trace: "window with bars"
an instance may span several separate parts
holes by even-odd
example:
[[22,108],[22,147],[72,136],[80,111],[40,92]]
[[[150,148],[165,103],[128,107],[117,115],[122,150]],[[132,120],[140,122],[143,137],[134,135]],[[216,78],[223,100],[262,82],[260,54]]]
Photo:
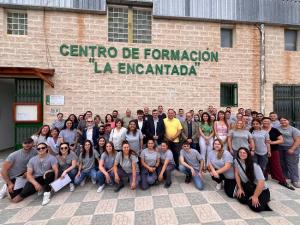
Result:
[[127,7],[109,7],[108,12],[108,40],[114,42],[151,43],[152,18],[152,14],[151,10],[135,8]]
[[27,25],[28,21],[27,18],[27,14],[26,12],[18,11],[8,11],[7,14],[7,34],[18,35],[27,35]]
[[152,16],[151,11],[147,10],[138,10],[134,9],[133,12],[133,42],[136,43],[151,43],[151,20]]
[[224,48],[232,48],[233,46],[233,29],[227,28],[221,28],[221,47]]
[[108,40],[114,42],[128,42],[128,10],[129,9],[125,8],[110,7],[108,11]]
[[220,106],[223,107],[231,106],[235,107],[238,106],[238,87],[237,83],[221,83],[220,86]]
[[298,34],[297,30],[293,30],[285,29],[284,34],[285,46],[285,50],[288,51],[297,51],[297,32]]

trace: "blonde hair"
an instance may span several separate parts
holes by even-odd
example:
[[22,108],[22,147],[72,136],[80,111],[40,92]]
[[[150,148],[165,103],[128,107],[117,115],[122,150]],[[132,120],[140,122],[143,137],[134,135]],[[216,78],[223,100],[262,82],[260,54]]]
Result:
[[220,143],[221,147],[222,148],[218,151],[217,156],[218,159],[221,159],[223,155],[224,151],[224,146],[223,142],[219,139],[218,138],[214,140],[213,145],[214,147],[215,142],[218,141]]

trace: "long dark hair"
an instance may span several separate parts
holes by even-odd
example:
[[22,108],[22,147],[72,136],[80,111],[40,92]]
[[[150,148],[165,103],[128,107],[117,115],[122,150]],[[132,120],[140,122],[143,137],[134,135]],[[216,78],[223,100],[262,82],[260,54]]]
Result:
[[204,115],[207,115],[208,117],[207,123],[211,126],[212,124],[210,116],[207,112],[203,112],[201,116],[201,125],[204,125],[205,123],[204,118],[203,120]]
[[70,150],[69,143],[68,142],[64,142],[60,144],[59,149],[59,155],[62,156],[61,150],[60,149],[62,145],[67,145],[68,149],[68,154],[70,154]]
[[[78,125],[78,120],[75,114],[70,114],[67,119],[67,120],[71,120],[73,123],[73,127],[72,125],[73,129],[77,128],[78,127],[74,127]],[[74,117],[74,121],[73,122],[70,118],[72,115]]]
[[220,121],[219,114],[223,114],[224,116],[224,122],[227,128],[229,128],[229,126],[226,118],[225,113],[223,110],[219,110],[221,111],[218,111],[216,120],[219,121]]
[[89,140],[85,140],[83,144],[82,158],[85,158],[86,156],[85,144],[88,143],[90,144],[89,153],[89,157],[90,159],[93,155],[93,146],[91,141]]
[[[122,149],[125,144],[128,144],[129,146],[129,152],[128,157],[131,162],[131,155],[133,155],[137,157],[139,156],[137,154],[134,150],[130,149],[130,146],[128,142],[129,141],[124,140],[122,143]],[[122,157],[122,162],[124,158],[124,154],[123,150],[121,151]]]
[[109,141],[110,142],[105,143],[104,152],[108,155],[109,155],[108,151],[106,149],[106,145],[109,144],[112,146],[112,154],[115,155],[116,154],[116,150],[115,150],[113,142]]
[[96,150],[100,153],[101,153],[100,150],[99,140],[102,139],[104,140],[103,152],[105,149],[105,147],[107,143],[106,139],[102,136],[100,136],[97,141],[97,143],[95,147]]
[[71,122],[72,123],[71,130],[73,129],[73,124],[74,124],[72,120],[70,119],[69,119],[65,120],[65,121],[63,129],[67,129],[67,125],[66,127],[67,122]]
[[[137,132],[137,128],[136,121],[134,120],[130,120],[128,124],[127,133],[128,134],[131,132],[132,132],[134,136],[135,136]],[[133,131],[130,131],[130,124],[133,123],[135,124],[135,129]]]
[[43,128],[46,127],[48,127],[48,131],[49,130],[47,134],[46,133],[46,137],[47,139],[50,135],[50,132],[51,130],[49,125],[43,125],[43,126],[39,128],[39,129],[35,134],[35,135],[40,136]]
[[253,163],[254,163],[251,156],[250,152],[247,148],[243,147],[240,147],[237,152],[237,160],[240,160],[239,152],[242,150],[244,150],[247,154],[247,158],[245,160],[245,164],[246,168],[245,169],[246,175],[248,179],[251,183],[253,183],[255,178],[254,173],[254,168]]
[[[258,122],[261,126],[262,123],[261,120],[254,118],[251,123],[252,126],[249,131],[251,133],[253,133],[254,129],[253,124],[254,122]],[[265,118],[265,117],[264,116],[264,118]],[[262,118],[262,120],[263,120],[263,119]]]

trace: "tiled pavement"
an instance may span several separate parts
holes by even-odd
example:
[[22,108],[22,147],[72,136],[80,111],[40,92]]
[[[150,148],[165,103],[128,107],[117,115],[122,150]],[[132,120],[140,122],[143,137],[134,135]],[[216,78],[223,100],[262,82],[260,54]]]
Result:
[[127,187],[123,189],[118,193],[114,193],[112,187],[106,187],[102,193],[96,193],[96,187],[89,182],[83,187],[77,187],[75,192],[71,193],[66,189],[54,195],[49,205],[42,207],[41,204],[42,199],[36,195],[30,197],[18,204],[11,204],[7,198],[0,200],[0,224],[19,224],[42,225],[47,224],[60,225],[69,224],[84,225],[88,224],[107,225],[113,224],[118,225],[125,225],[129,224],[144,225],[192,224],[239,225],[248,224],[253,225],[276,224],[281,225],[296,224],[300,224],[300,190],[292,191],[283,188],[273,181],[268,182],[271,192],[271,199],[270,206],[274,211],[270,212],[256,213],[250,211],[247,207],[240,204],[234,199],[228,198],[223,191],[217,191],[214,184],[208,175],[205,177],[206,181],[205,191],[199,191],[194,188],[192,183],[188,185],[184,183],[184,176],[175,171],[172,185],[169,189],[165,189],[163,185],[153,186],[150,190],[144,191],[140,190],[132,191]]

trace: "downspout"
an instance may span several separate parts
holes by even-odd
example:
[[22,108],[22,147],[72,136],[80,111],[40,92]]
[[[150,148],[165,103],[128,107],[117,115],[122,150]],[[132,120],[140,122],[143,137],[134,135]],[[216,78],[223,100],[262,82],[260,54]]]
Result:
[[264,114],[265,116],[265,93],[266,89],[265,85],[266,83],[265,58],[265,28],[264,24],[260,24],[258,27],[258,28],[260,32],[260,112]]

